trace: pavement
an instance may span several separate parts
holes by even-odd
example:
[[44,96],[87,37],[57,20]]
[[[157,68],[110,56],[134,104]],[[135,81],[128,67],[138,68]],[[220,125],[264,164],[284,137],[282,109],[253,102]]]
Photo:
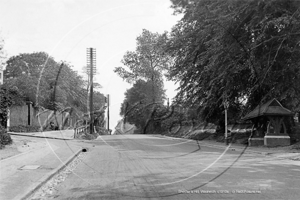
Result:
[[[10,133],[14,141],[20,140],[25,141],[26,137],[28,140],[20,147],[18,147],[19,153],[15,155],[0,160],[1,172],[0,176],[1,180],[0,185],[0,199],[6,200],[15,199],[27,199],[46,182],[65,167],[69,163],[82,151],[82,145],[83,143],[78,140],[74,140],[74,130],[66,130],[64,131],[56,131],[27,133]],[[256,153],[289,159],[300,159],[300,155],[299,150],[294,152],[290,151],[287,151],[287,148],[245,147],[245,145],[235,144],[230,144],[229,148],[233,151],[245,151],[249,153]],[[206,140],[204,141],[199,141],[199,145],[225,149],[229,147],[224,144],[213,141]],[[153,136],[160,137],[172,140],[189,140],[187,139],[170,137],[159,135],[151,135]],[[30,145],[35,147],[33,148],[26,148]]]
[[[14,142],[14,154],[5,157],[1,156],[0,164],[1,168],[0,173],[0,199],[7,200],[14,200],[27,199],[45,183],[56,174],[66,167],[66,165],[76,158],[82,151],[82,147],[78,140],[73,140],[74,134],[74,130],[67,130],[65,131],[55,131],[31,133],[11,133],[11,136]],[[1,154],[5,154],[5,150],[0,150]],[[6,146],[7,150],[8,152],[10,147]]]

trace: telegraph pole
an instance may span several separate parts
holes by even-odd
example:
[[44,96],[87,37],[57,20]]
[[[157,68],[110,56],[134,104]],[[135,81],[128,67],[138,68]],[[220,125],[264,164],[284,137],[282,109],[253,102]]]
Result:
[[88,70],[90,74],[90,106],[89,104],[90,110],[90,134],[93,134],[93,100],[93,75],[96,71],[96,49],[92,48],[88,48],[87,51],[87,58]]

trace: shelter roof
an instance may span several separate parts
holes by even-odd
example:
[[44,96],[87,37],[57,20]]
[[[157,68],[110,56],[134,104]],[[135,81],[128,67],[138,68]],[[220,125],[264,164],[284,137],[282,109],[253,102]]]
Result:
[[262,116],[275,116],[273,115],[280,116],[289,116],[293,115],[293,112],[283,107],[278,100],[274,98],[275,99],[273,99],[262,105],[258,105],[255,109],[242,118],[242,120],[247,120],[255,118]]

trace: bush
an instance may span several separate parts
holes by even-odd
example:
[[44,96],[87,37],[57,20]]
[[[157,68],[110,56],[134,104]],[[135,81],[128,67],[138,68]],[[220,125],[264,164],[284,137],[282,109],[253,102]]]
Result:
[[6,145],[12,144],[12,140],[10,134],[8,133],[7,132],[1,125],[0,128],[0,149],[4,148],[5,144]]

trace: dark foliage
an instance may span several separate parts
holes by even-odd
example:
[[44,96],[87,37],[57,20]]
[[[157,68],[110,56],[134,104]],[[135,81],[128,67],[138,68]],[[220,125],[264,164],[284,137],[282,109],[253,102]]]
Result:
[[223,100],[228,99],[229,105],[228,118],[234,121],[239,119],[256,106],[276,97],[284,106],[299,113],[300,105],[300,70],[299,66],[300,40],[300,1],[288,0],[272,0],[268,1],[260,0],[230,0],[226,1],[220,0],[171,0],[176,14],[182,14],[183,18],[175,25],[169,35],[165,51],[175,60],[169,71],[169,78],[180,83],[179,92],[176,98],[176,102],[186,107],[197,106],[200,113],[201,119],[219,124],[224,124],[220,119],[224,114]]
[[12,140],[10,134],[8,133],[7,132],[5,128],[0,125],[0,149],[4,148],[6,144],[7,145],[12,144]]

